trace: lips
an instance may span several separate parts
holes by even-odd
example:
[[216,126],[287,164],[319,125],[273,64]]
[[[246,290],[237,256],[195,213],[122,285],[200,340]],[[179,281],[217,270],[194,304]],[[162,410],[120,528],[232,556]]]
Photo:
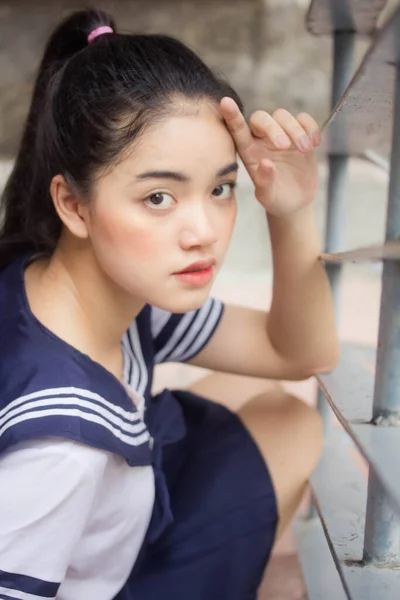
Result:
[[195,262],[189,265],[182,270],[176,273],[177,274],[178,274],[201,271],[206,270],[212,267],[216,262],[214,258],[209,258],[211,259],[206,259]]

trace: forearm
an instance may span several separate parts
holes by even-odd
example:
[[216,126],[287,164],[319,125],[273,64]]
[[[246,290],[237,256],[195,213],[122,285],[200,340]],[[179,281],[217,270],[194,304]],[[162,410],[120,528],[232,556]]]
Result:
[[313,205],[309,205],[285,217],[277,217],[267,214],[271,240],[273,259],[273,297],[267,325],[268,334],[276,350],[287,359],[296,361],[306,370],[310,372],[328,370],[336,364],[338,353],[338,345],[335,327],[333,305],[329,283],[324,269],[318,259],[321,250],[318,234],[316,230]]

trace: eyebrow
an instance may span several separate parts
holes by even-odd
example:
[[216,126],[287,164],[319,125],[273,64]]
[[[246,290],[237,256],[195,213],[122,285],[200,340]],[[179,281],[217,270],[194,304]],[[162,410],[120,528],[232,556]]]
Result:
[[[171,179],[180,182],[186,183],[190,181],[190,177],[178,172],[165,170],[161,171],[148,171],[141,173],[136,176],[136,179],[142,180],[154,178],[159,179]],[[217,172],[216,177],[223,177],[233,172],[237,172],[239,167],[238,163],[235,162],[228,165]]]

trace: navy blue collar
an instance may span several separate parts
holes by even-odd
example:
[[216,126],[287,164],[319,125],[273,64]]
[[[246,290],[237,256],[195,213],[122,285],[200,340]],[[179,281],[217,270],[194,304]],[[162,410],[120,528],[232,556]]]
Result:
[[112,374],[99,364],[51,332],[35,317],[30,309],[25,290],[24,271],[31,255],[24,255],[0,271],[0,452],[10,446],[26,439],[48,436],[63,436],[123,456],[133,465],[150,464],[149,433],[125,388]]

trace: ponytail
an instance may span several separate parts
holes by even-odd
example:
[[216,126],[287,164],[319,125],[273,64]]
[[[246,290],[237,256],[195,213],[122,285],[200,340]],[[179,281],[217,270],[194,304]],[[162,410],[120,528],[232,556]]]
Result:
[[96,10],[78,11],[60,24],[50,37],[45,49],[34,88],[31,103],[15,163],[1,196],[1,204],[3,216],[3,224],[0,234],[0,269],[18,256],[30,251],[53,251],[55,247],[61,231],[61,223],[55,210],[49,191],[49,182],[46,178],[40,155],[41,148],[37,141],[38,125],[46,105],[46,94],[55,75],[72,57],[89,45],[88,36],[99,27],[107,25],[114,30],[114,23],[106,13]]

